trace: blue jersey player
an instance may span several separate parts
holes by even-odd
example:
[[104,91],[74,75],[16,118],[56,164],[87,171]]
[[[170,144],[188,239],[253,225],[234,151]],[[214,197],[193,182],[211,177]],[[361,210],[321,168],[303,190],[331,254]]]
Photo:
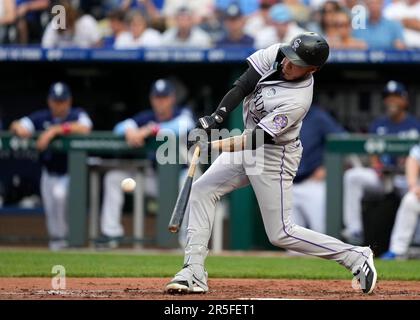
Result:
[[344,128],[332,117],[325,111],[320,108],[316,105],[312,105],[303,121],[300,137],[304,149],[298,171],[294,180],[293,191],[293,198],[301,200],[293,202],[293,216],[297,224],[322,233],[326,232],[325,206],[326,208],[326,185],[325,183],[326,171],[323,164],[326,139],[329,134],[339,134],[344,133]]
[[[345,172],[344,179],[344,223],[346,228],[343,232],[343,236],[350,242],[357,244],[363,242],[363,236],[361,212],[361,200],[366,189],[375,189],[379,191],[383,190],[383,185],[381,177],[384,170],[394,172],[398,167],[397,159],[389,155],[385,154],[380,156],[371,156],[370,161],[371,167],[355,167]],[[397,135],[403,138],[418,138],[420,131],[420,122],[407,111],[409,105],[408,94],[405,87],[402,83],[394,81],[389,81],[386,85],[383,92],[383,102],[386,108],[386,115],[375,120],[369,128],[370,134],[385,135]],[[394,185],[398,186],[398,181],[404,181],[404,177],[395,176]]]
[[[114,126],[114,133],[120,136],[124,136],[127,143],[133,147],[142,147],[145,143],[146,139],[156,136],[161,129],[169,130],[176,135],[182,134],[182,130],[186,132],[194,127],[194,122],[191,111],[188,108],[177,106],[176,101],[176,92],[174,84],[170,81],[166,79],[159,79],[153,83],[150,93],[150,102],[152,110],[141,111],[132,117],[118,123]],[[134,176],[135,172],[131,172],[122,168],[111,170],[105,174],[104,181],[104,193],[102,209],[101,228],[103,236],[98,242],[98,244],[110,247],[114,247],[118,245],[119,239],[123,236],[124,232],[121,222],[121,213],[124,201],[123,191],[120,186],[122,180]],[[150,196],[158,196],[156,171],[152,167],[148,166],[142,172],[145,183],[140,187],[144,187],[144,193]],[[155,152],[153,151],[148,157],[154,164],[155,160]]]
[[34,133],[39,132],[36,144],[37,148],[40,152],[40,160],[42,164],[41,187],[41,194],[46,216],[48,234],[50,239],[49,246],[51,250],[58,250],[67,247],[67,234],[66,207],[67,193],[69,178],[67,172],[67,154],[54,152],[48,149],[50,143],[55,137],[71,134],[86,134],[90,133],[92,127],[92,123],[88,115],[82,108],[72,108],[72,96],[69,87],[65,84],[60,82],[52,85],[49,91],[48,100],[48,108],[33,113],[13,122],[10,129],[13,133],[22,138],[30,138]]

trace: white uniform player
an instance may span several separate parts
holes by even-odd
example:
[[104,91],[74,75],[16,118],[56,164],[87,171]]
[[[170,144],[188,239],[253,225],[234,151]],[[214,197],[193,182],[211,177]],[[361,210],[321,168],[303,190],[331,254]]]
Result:
[[[371,167],[362,167],[356,166],[346,171],[344,175],[343,187],[343,211],[345,228],[342,234],[347,241],[354,244],[359,244],[363,243],[363,239],[362,208],[361,204],[365,191],[369,190],[384,193],[388,192],[386,180],[382,176],[383,171],[398,172],[398,158],[387,154],[381,154],[383,155],[370,157],[371,161]],[[386,85],[383,91],[383,103],[386,108],[386,115],[375,119],[369,129],[369,134],[384,135],[397,135],[402,138],[418,138],[420,133],[420,124],[417,118],[409,113],[407,110],[409,106],[408,92],[402,83],[394,81],[389,81]],[[404,176],[399,174],[394,174],[391,180],[391,185],[403,195],[406,191],[407,187],[405,181]]]
[[[296,225],[291,221],[292,199],[292,183],[300,162],[302,151],[299,134],[303,119],[311,106],[314,80],[312,74],[324,64],[329,54],[329,48],[324,38],[314,33],[304,33],[295,37],[290,44],[279,44],[257,51],[248,58],[249,68],[235,83],[214,113],[199,120],[200,126],[208,131],[216,127],[217,123],[221,123],[228,112],[235,108],[244,97],[243,116],[246,129],[243,135],[212,142],[211,146],[225,152],[218,157],[210,167],[193,185],[188,208],[189,212],[187,243],[185,250],[184,267],[165,288],[168,293],[208,292],[207,274],[203,265],[208,252],[207,247],[214,220],[216,204],[220,197],[238,188],[251,184],[255,192],[260,208],[267,236],[272,244],[287,249],[336,261],[351,271],[360,281],[364,293],[371,293],[375,286],[377,274],[373,264],[373,254],[370,248],[352,246],[329,236],[312,231]],[[256,160],[256,166],[248,161],[248,157]]]
[[48,150],[48,145],[55,137],[70,134],[85,134],[89,133],[92,127],[92,122],[87,113],[82,108],[72,108],[72,97],[69,87],[63,83],[56,83],[51,86],[48,97],[48,109],[37,111],[12,123],[11,127],[11,131],[20,137],[27,138],[33,135],[36,131],[40,132],[37,142],[37,148],[40,152],[40,159],[42,164],[41,187],[41,192],[44,209],[46,216],[47,228],[50,240],[49,244],[50,250],[58,250],[67,247],[67,241],[68,225],[66,213],[69,178],[67,171],[67,155],[64,153],[58,153]]
[[[132,117],[116,124],[114,129],[114,133],[120,136],[124,136],[129,145],[135,147],[139,147],[143,146],[147,138],[156,136],[160,129],[169,130],[178,136],[184,130],[186,132],[194,127],[194,121],[190,110],[186,107],[176,106],[176,95],[174,83],[166,79],[159,79],[153,83],[150,92],[149,99],[152,110],[141,111]],[[115,169],[106,173],[104,180],[104,198],[102,208],[101,230],[104,237],[98,240],[98,245],[111,244],[115,243],[123,236],[124,232],[121,222],[121,215],[124,202],[124,197],[120,182],[127,178],[135,176],[135,172],[131,172],[123,169]],[[149,196],[156,197],[158,193],[156,170],[148,165],[143,171],[138,173],[142,175],[144,179],[143,185],[138,187],[144,188],[144,193]],[[154,151],[146,156],[152,162],[156,162],[156,156]],[[184,177],[186,172],[182,171]]]
[[420,213],[420,187],[418,181],[418,173],[420,169],[420,145],[416,145],[411,149],[406,165],[406,175],[410,191],[404,196],[399,207],[392,233],[389,251],[382,255],[381,258],[387,260],[392,260],[398,258],[406,258],[410,244],[413,238],[417,225]]

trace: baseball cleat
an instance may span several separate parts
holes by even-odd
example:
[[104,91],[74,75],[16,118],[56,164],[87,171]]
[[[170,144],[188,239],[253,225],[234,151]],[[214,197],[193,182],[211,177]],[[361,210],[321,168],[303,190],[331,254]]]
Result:
[[171,294],[183,294],[206,293],[208,290],[207,280],[208,278],[208,274],[201,265],[185,265],[166,286],[165,292]]
[[200,293],[206,293],[206,291],[202,288],[194,284],[191,288],[188,286],[188,282],[186,281],[174,281],[169,283],[168,283],[165,289],[165,292],[171,294],[179,294]]
[[94,240],[95,248],[100,249],[114,249],[118,248],[123,238],[122,236],[116,237],[106,236],[104,235]]
[[69,248],[69,245],[67,241],[65,240],[58,240],[54,239],[49,241],[49,249],[52,251],[59,251],[64,250]]
[[369,256],[361,266],[357,267],[353,274],[358,281],[361,289],[363,293],[368,294],[372,293],[376,285],[377,277],[377,272],[374,265],[373,256],[373,252],[370,252]]

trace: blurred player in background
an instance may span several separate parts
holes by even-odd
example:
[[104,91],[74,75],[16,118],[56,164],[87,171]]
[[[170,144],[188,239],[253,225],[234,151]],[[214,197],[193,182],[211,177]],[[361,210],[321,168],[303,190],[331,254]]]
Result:
[[49,91],[48,98],[48,109],[40,110],[13,122],[9,128],[13,133],[22,138],[30,138],[35,132],[39,131],[40,133],[36,143],[37,149],[41,152],[40,159],[42,164],[41,187],[41,194],[47,221],[47,228],[50,240],[49,243],[50,250],[59,250],[67,247],[67,240],[68,226],[66,214],[67,199],[69,179],[67,164],[67,154],[54,152],[48,149],[49,144],[55,137],[71,134],[89,134],[92,128],[92,122],[88,115],[83,109],[72,107],[72,95],[70,89],[66,84],[60,82],[52,85]]
[[[346,171],[344,175],[344,191],[343,204],[345,229],[342,235],[351,243],[358,244],[363,242],[363,235],[361,209],[361,202],[364,192],[368,189],[380,191],[383,190],[383,170],[393,172],[398,171],[398,167],[397,158],[384,153],[382,156],[370,156],[370,167],[355,167]],[[394,81],[389,81],[384,89],[383,96],[383,102],[386,108],[387,115],[379,118],[374,121],[369,129],[369,133],[379,135],[396,134],[401,137],[406,138],[418,138],[420,131],[420,122],[412,115],[407,110],[409,106],[408,94],[405,87],[402,83]],[[394,180],[394,185],[400,188],[405,188],[398,183],[404,178],[397,175]]]
[[[150,94],[150,103],[153,110],[143,111],[130,118],[123,121],[117,124],[114,129],[114,133],[118,135],[124,136],[128,144],[133,147],[143,147],[147,138],[156,136],[160,129],[169,129],[177,135],[180,133],[180,129],[187,131],[194,127],[194,122],[189,108],[177,106],[175,90],[173,83],[165,79],[158,79],[152,86]],[[104,176],[104,196],[102,210],[101,231],[103,236],[98,242],[99,245],[109,245],[114,246],[124,234],[123,226],[121,224],[121,213],[123,205],[124,196],[121,187],[121,181],[127,178],[134,176],[134,172],[123,170],[111,170]],[[144,173],[145,177],[145,194],[156,197],[158,192],[156,171],[152,168],[147,168]],[[155,163],[155,154],[150,156]]]
[[418,220],[420,213],[420,186],[419,182],[420,164],[420,145],[415,145],[410,151],[410,153],[406,161],[406,177],[409,191],[403,198],[399,208],[397,214],[391,237],[390,247],[388,252],[385,253],[380,257],[385,260],[391,260],[403,258],[407,258],[409,246],[413,238],[417,225]]
[[313,230],[322,233],[326,232],[326,217],[325,213],[326,203],[326,187],[325,182],[326,172],[323,163],[323,156],[325,147],[326,139],[329,134],[336,134],[345,132],[341,125],[336,122],[329,114],[321,109],[317,105],[312,105],[303,121],[300,137],[304,149],[298,171],[294,180],[293,191],[293,198],[300,201],[293,201],[293,217],[296,224]]

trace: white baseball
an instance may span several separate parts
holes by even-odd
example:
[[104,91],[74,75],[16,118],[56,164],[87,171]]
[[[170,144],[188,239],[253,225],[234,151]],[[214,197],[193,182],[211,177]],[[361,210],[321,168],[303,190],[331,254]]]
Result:
[[127,179],[122,180],[121,185],[122,190],[125,192],[133,192],[136,186],[136,183],[134,179],[130,178],[125,178]]

